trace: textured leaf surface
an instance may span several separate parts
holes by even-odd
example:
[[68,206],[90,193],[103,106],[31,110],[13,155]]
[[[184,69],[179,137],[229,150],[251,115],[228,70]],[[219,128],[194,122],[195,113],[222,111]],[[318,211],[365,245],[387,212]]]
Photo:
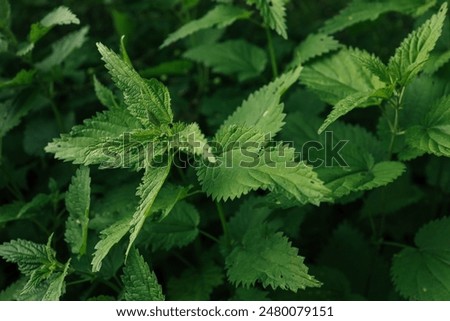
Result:
[[142,78],[130,65],[124,62],[117,54],[98,42],[97,47],[104,60],[113,80],[117,86],[123,93],[125,102],[131,114],[141,121],[142,125],[148,127],[171,123],[173,119],[173,116],[170,104],[170,96],[167,88],[161,83],[154,79],[147,81]]
[[[318,61],[305,67],[302,73],[300,81],[313,91],[318,94],[321,99],[326,102],[334,105],[343,99],[355,93],[367,93],[379,88],[383,85],[378,78],[367,69],[364,66],[355,56],[361,55],[361,51],[357,49],[344,49],[329,57]],[[367,106],[366,104],[360,107]]]
[[184,53],[184,57],[203,64],[212,68],[214,72],[230,75],[236,74],[239,80],[241,81],[258,76],[264,70],[267,63],[267,57],[264,51],[260,48],[243,40],[231,40],[221,43],[207,44],[192,48]]
[[124,291],[123,298],[127,301],[163,301],[164,297],[162,290],[153,271],[152,272],[144,259],[139,253],[137,249],[132,249],[129,254],[128,259],[124,268],[124,272],[122,276],[122,280],[124,285]]
[[286,14],[286,9],[285,7],[287,0],[273,0],[269,1],[265,0],[247,0],[247,3],[255,5],[258,9],[264,21],[265,25],[276,31],[279,35],[286,39],[287,39],[287,29],[285,16]]
[[168,36],[161,46],[160,48],[166,47],[172,43],[184,38],[194,33],[204,29],[214,28],[223,28],[231,24],[239,19],[245,19],[250,17],[251,13],[243,9],[229,5],[219,5],[207,13],[201,18],[194,20],[192,20]]
[[411,147],[416,148],[425,152],[439,156],[445,156],[450,157],[450,96],[446,96],[439,101],[433,106],[431,108],[424,118],[420,120],[420,124],[407,129],[406,134],[406,138],[407,142]]
[[294,58],[292,62],[291,61],[291,66],[295,66],[302,65],[307,62],[313,58],[317,57],[330,52],[341,48],[342,46],[338,41],[331,36],[321,33],[311,34],[299,45],[298,45],[294,51]]
[[142,181],[137,190],[137,194],[140,198],[139,204],[134,214],[130,224],[130,236],[127,254],[137,237],[145,221],[152,213],[151,209],[156,198],[168,175],[171,167],[171,160],[167,164],[163,164],[159,167],[155,167],[155,166],[147,168],[143,177]]
[[69,214],[66,224],[65,239],[70,246],[72,253],[83,255],[86,251],[89,219],[90,199],[90,183],[91,181],[88,167],[80,167],[73,178],[68,191],[66,194],[66,207]]
[[[166,216],[165,218],[158,222],[149,222],[148,224],[144,225],[142,233],[145,238],[145,242],[149,242],[153,250],[162,249],[169,250],[175,247],[182,247],[192,242],[198,236],[198,225],[200,221],[200,217],[198,212],[194,206],[183,201],[181,201],[176,204]],[[157,201],[155,201],[155,208],[157,204]]]
[[406,298],[413,300],[450,300],[450,218],[446,217],[442,219],[430,222],[419,230],[415,237],[415,243],[418,248],[408,248],[404,249],[394,257],[391,271],[393,280],[396,287],[400,294]]
[[276,133],[280,131],[284,123],[283,120],[285,116],[283,112],[283,105],[280,100],[285,91],[289,89],[298,78],[302,69],[299,67],[282,75],[273,81],[250,95],[222,125],[221,130],[229,126],[236,125],[251,128],[265,134],[269,134],[273,137]]
[[261,282],[264,287],[270,286],[274,289],[280,288],[286,290],[296,291],[308,287],[317,287],[321,284],[308,274],[308,268],[304,265],[302,256],[298,256],[298,250],[294,248],[285,236],[281,232],[275,233],[266,231],[263,226],[252,228],[246,232],[242,240],[242,243],[235,247],[226,259],[227,272],[229,280],[237,286],[241,285],[245,287],[253,286],[257,282]]
[[440,8],[438,13],[434,15],[419,28],[411,33],[402,43],[396,51],[394,56],[390,59],[388,67],[391,73],[400,84],[404,85],[410,81],[413,77],[421,71],[423,67],[441,34],[447,11],[447,4],[445,1]]

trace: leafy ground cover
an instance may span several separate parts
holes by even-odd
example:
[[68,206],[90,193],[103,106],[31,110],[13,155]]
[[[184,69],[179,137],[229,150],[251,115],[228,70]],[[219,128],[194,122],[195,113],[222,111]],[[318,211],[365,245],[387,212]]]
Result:
[[450,300],[450,225],[449,206],[450,180],[450,26],[447,0],[357,0],[349,1],[245,0],[63,1],[56,5],[50,1],[0,1],[0,300]]

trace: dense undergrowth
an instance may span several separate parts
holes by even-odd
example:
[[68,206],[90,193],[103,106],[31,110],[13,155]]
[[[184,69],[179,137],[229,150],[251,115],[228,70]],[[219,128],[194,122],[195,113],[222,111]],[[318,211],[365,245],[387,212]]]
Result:
[[446,0],[355,0],[351,1],[245,0],[60,1],[0,0],[0,300],[450,300],[450,32]]

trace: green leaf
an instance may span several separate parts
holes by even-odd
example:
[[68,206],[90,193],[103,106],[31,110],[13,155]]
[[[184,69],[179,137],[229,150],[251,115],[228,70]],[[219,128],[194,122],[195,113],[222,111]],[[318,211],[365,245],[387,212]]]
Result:
[[187,125],[183,124],[182,128],[175,133],[171,141],[171,147],[175,149],[175,147],[184,152],[210,159],[213,161],[213,156],[210,151],[210,148],[207,141],[198,124],[196,123],[192,123]]
[[222,284],[224,278],[222,269],[214,263],[208,261],[197,268],[194,267],[186,269],[179,277],[169,279],[167,291],[167,295],[170,300],[181,301],[203,301],[210,300],[210,296],[214,288]]
[[39,22],[32,25],[30,32],[28,36],[30,43],[35,43],[48,33],[54,26],[59,25],[79,24],[80,22],[78,18],[66,7],[60,6],[48,14]]
[[117,87],[123,92],[125,103],[131,114],[141,121],[143,126],[147,127],[158,126],[162,124],[170,124],[173,120],[173,116],[170,104],[170,96],[167,88],[161,83],[155,79],[145,80],[128,64],[121,59],[118,55],[100,43],[97,43],[98,50],[101,54],[106,66],[110,73]]
[[390,60],[388,66],[390,72],[396,81],[401,85],[405,85],[416,75],[422,70],[424,65],[428,58],[430,53],[433,49],[442,32],[443,24],[446,17],[447,9],[447,4],[445,1],[440,8],[438,13],[434,15],[419,28],[408,35],[408,36],[397,49],[394,56]]
[[375,105],[380,102],[372,99],[376,97],[377,91],[372,91],[370,92],[357,92],[346,97],[338,102],[334,105],[332,110],[318,130],[319,135],[320,134],[325,131],[328,127],[338,119],[346,114],[355,108],[370,105]]
[[287,72],[276,79],[272,82],[253,93],[249,96],[223,124],[218,132],[225,130],[229,126],[236,125],[251,128],[265,134],[269,134],[272,138],[278,132],[279,132],[284,124],[283,120],[285,116],[283,112],[283,104],[280,103],[281,97],[293,84],[298,78],[302,69],[300,66],[291,71]]
[[176,31],[169,35],[160,47],[161,48],[165,47],[175,42],[201,30],[215,27],[216,28],[224,28],[239,19],[245,19],[250,18],[251,12],[240,8],[229,5],[218,5],[201,18],[194,20],[192,20],[184,25]]
[[19,124],[22,118],[28,114],[32,109],[35,105],[25,103],[23,104],[14,103],[10,100],[6,100],[0,103],[0,118],[1,122],[0,131],[0,138],[4,136],[8,132]]
[[124,218],[107,228],[101,232],[101,239],[95,246],[95,250],[91,264],[92,264],[92,272],[99,272],[102,266],[102,262],[107,255],[110,251],[113,246],[115,245],[126,235],[130,228],[130,223],[132,218]]
[[7,288],[0,292],[0,301],[15,301],[19,298],[21,290],[23,289],[27,282],[27,278],[25,277],[20,277],[19,279],[7,287]]
[[[142,233],[146,243],[149,242],[153,250],[154,251],[160,249],[169,250],[176,247],[183,247],[190,243],[197,237],[199,232],[198,227],[200,220],[199,214],[196,208],[190,204],[183,201],[180,201],[172,208],[165,218],[158,222],[149,222],[148,224],[144,225]],[[155,202],[155,206],[156,208],[158,198]]]
[[403,297],[413,300],[440,300],[445,301],[450,300],[450,253],[449,249],[450,239],[450,218],[446,217],[439,220],[432,221],[421,228],[415,237],[415,243],[418,248],[405,248],[394,257],[391,270],[393,281],[397,290]]
[[139,253],[137,249],[132,249],[130,253],[122,275],[122,281],[124,285],[124,291],[123,298],[127,301],[164,301],[164,296],[162,292],[162,289],[157,280],[156,276],[153,271],[152,272],[144,259]]
[[434,155],[450,157],[450,95],[443,98],[435,104],[430,109],[423,119],[421,119],[419,124],[406,129],[406,136],[405,136],[407,144],[412,147]]
[[183,56],[196,62],[202,63],[208,67],[212,68],[214,72],[221,73],[228,75],[232,75],[236,74],[240,82],[241,81],[255,77],[263,72],[267,63],[267,57],[264,50],[254,45],[243,40],[231,40],[226,42],[202,45],[191,49],[185,52]]
[[154,166],[146,168],[142,181],[137,190],[137,194],[141,199],[130,223],[130,235],[129,244],[127,250],[127,254],[140,232],[147,218],[153,213],[151,210],[154,202],[170,171],[171,165],[171,159],[165,164],[159,164],[158,167]]
[[298,255],[298,251],[281,232],[275,233],[269,231],[262,225],[249,229],[242,238],[242,242],[233,249],[226,259],[227,274],[230,281],[237,286],[241,285],[245,287],[253,286],[257,282],[261,282],[264,288],[269,286],[275,289],[280,288],[284,290],[290,290],[295,292],[299,289],[304,289],[307,287],[319,287],[320,283],[308,274],[308,269],[303,262],[304,258]]
[[49,245],[39,244],[29,241],[18,239],[0,245],[0,256],[4,258],[6,261],[18,264],[19,270],[26,275],[31,275],[34,271],[39,269],[42,267],[50,267],[57,264],[55,257],[56,253]]
[[247,0],[247,3],[250,4],[255,5],[263,19],[266,26],[274,30],[281,36],[287,40],[287,29],[285,16],[286,14],[286,10],[285,6],[288,0],[269,0],[271,1],[263,0]]
[[91,180],[89,174],[89,167],[80,167],[73,178],[66,195],[66,206],[69,216],[66,223],[65,240],[70,246],[72,253],[82,255],[84,255],[86,251],[88,232],[90,205],[90,186]]
[[70,262],[70,258],[69,261],[66,263],[62,272],[55,274],[47,281],[48,283],[48,287],[46,287],[46,291],[45,292],[42,296],[41,300],[46,301],[58,301],[61,296],[65,291],[65,278],[67,275],[69,270]]
[[[300,81],[317,94],[324,101],[333,105],[346,98],[357,93],[368,93],[380,88],[383,86],[380,80],[367,69],[364,66],[355,56],[359,56],[363,53],[357,49],[344,49],[330,57],[319,60],[307,66],[303,70]],[[370,105],[374,102],[368,99],[367,104],[363,104],[361,107]]]
[[303,64],[311,59],[342,48],[342,44],[341,44],[335,39],[331,36],[321,33],[317,33],[315,34],[311,34],[302,42],[294,49],[294,58],[290,65],[293,66],[303,65]]
[[[85,121],[83,125],[78,125],[73,127],[69,134],[61,134],[61,137],[55,139],[46,146],[45,151],[51,153],[55,153],[55,158],[83,165],[99,164],[102,168],[129,167],[142,167],[141,158],[136,159],[132,157],[132,146],[124,146],[124,133],[129,133],[142,128],[142,125],[128,110],[120,108],[116,108],[100,113]],[[127,156],[128,162],[125,162],[124,156]],[[125,150],[126,155],[122,154]]]
[[442,67],[450,61],[450,50],[446,50],[448,51],[437,53],[431,53],[429,58],[426,63],[424,67],[424,72],[430,75],[434,74],[435,73]]
[[101,102],[103,106],[107,107],[109,109],[113,109],[119,106],[114,95],[112,91],[105,86],[94,76],[93,78],[94,82],[94,86],[95,92],[97,99]]
[[[403,13],[412,13],[424,5],[422,0],[393,0],[371,1],[352,0],[348,6],[339,12],[339,14],[326,21],[324,25],[320,30],[322,32],[328,34],[332,34],[345,29],[353,25],[364,21],[375,20],[382,14],[393,11]],[[428,6],[432,5],[434,1],[427,1],[429,2]]]
[[260,141],[250,140],[238,142],[233,149],[226,150],[216,157],[218,162],[200,167],[197,172],[200,181],[205,192],[217,200],[224,200],[237,198],[259,188],[279,192],[303,204],[308,202],[318,205],[321,201],[325,201],[329,192],[312,168],[307,166],[303,163],[294,163],[294,150],[286,146],[280,145],[260,151]]
[[21,69],[12,79],[2,82],[0,82],[0,88],[12,87],[19,86],[23,86],[31,84],[35,75],[36,71],[32,69],[31,70]]
[[61,39],[57,41],[52,44],[52,53],[47,57],[35,65],[37,69],[47,71],[54,67],[59,65],[75,50],[81,47],[87,40],[86,36],[90,28],[86,26],[79,30],[71,33],[65,36]]

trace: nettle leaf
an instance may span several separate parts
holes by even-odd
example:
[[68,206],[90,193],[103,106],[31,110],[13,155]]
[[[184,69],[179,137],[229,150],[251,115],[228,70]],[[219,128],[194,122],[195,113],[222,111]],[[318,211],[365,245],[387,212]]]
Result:
[[342,44],[341,44],[335,39],[331,36],[321,33],[317,33],[315,34],[311,34],[302,42],[294,49],[294,58],[290,65],[293,66],[303,65],[303,64],[311,59],[342,48]]
[[39,269],[42,267],[50,267],[57,264],[55,257],[56,254],[54,250],[47,245],[41,244],[37,244],[33,242],[19,239],[20,240],[14,240],[0,245],[0,256],[4,258],[6,261],[18,264],[19,270],[26,275],[31,275],[34,271]]
[[[121,153],[124,149],[124,133],[131,132],[135,130],[142,129],[142,125],[127,109],[119,108],[115,108],[98,114],[90,119],[85,120],[83,125],[78,125],[73,127],[69,134],[61,134],[60,138],[56,138],[46,146],[45,151],[51,153],[55,153],[55,158],[83,165],[99,164],[102,168],[129,167],[143,167],[139,165],[141,158],[133,159],[130,154],[124,155]],[[129,162],[125,163],[124,156],[129,156]]]
[[207,194],[218,200],[224,200],[237,198],[259,188],[279,192],[303,204],[309,202],[317,205],[322,201],[326,201],[329,192],[312,168],[302,163],[294,163],[294,150],[282,145],[259,151],[252,150],[255,146],[255,141],[242,142],[243,148],[237,148],[226,151],[217,157],[217,163],[200,167],[197,173],[203,189]]
[[160,47],[163,48],[175,42],[201,30],[212,28],[224,28],[240,19],[245,19],[250,18],[251,12],[240,8],[229,5],[218,5],[201,18],[191,21],[184,25],[176,31],[169,35]]
[[[174,206],[166,216],[166,217],[158,222],[150,222],[143,227],[142,235],[146,243],[149,243],[153,250],[154,251],[160,249],[169,250],[176,247],[183,247],[195,240],[199,232],[198,227],[200,220],[200,216],[196,208],[190,204],[183,201],[180,201]],[[155,200],[155,207],[157,205]]]
[[221,73],[228,75],[232,75],[236,74],[240,82],[241,81],[255,77],[263,72],[267,63],[267,57],[265,51],[258,47],[244,40],[232,40],[220,43],[206,44],[190,49],[183,54],[183,57],[190,59],[196,62],[202,63],[207,66],[212,68],[214,72]]
[[421,151],[439,156],[445,156],[450,157],[450,95],[443,98],[431,107],[431,108],[418,125],[408,128],[405,135],[407,144],[412,147],[421,150]]
[[86,36],[90,28],[86,26],[79,30],[71,33],[65,36],[61,39],[57,41],[52,44],[52,53],[47,57],[41,61],[36,64],[36,68],[42,70],[47,71],[54,67],[59,65],[75,50],[79,48],[84,44],[87,39]]
[[146,169],[142,181],[137,190],[137,194],[141,199],[130,223],[130,235],[129,244],[127,250],[127,255],[131,248],[147,218],[152,214],[151,210],[154,202],[170,171],[171,165],[171,158],[167,163],[158,165],[158,167],[152,166]]
[[447,11],[447,4],[445,1],[440,8],[438,13],[434,15],[419,28],[411,33],[402,43],[396,51],[394,56],[390,59],[388,66],[390,72],[398,83],[401,85],[405,85],[416,75],[423,69],[423,67],[441,34]]
[[214,161],[214,157],[211,153],[207,140],[197,123],[192,123],[187,125],[183,124],[182,128],[176,131],[171,141],[171,145],[174,149],[175,147],[184,152],[210,159],[210,161]]
[[219,132],[229,126],[236,125],[251,128],[264,134],[268,134],[273,138],[277,132],[279,132],[284,124],[283,120],[285,116],[283,112],[283,105],[280,101],[282,96],[293,84],[298,78],[302,69],[300,66],[291,71],[287,72],[276,79],[272,82],[253,93],[249,96],[223,124],[219,130]]
[[[65,279],[68,274],[69,269],[70,265],[70,259],[65,265],[62,272],[53,274],[44,284],[43,289],[44,287],[45,291],[40,299],[44,301],[58,301],[61,296],[65,291]],[[37,289],[41,292],[41,284]]]
[[287,39],[287,29],[285,16],[286,14],[286,10],[285,6],[288,0],[269,0],[271,1],[263,0],[247,0],[247,4],[255,5],[259,11],[264,21],[265,25],[276,31],[279,35],[286,39]]
[[87,243],[89,218],[90,202],[90,184],[91,180],[89,174],[89,167],[80,167],[73,178],[68,191],[66,194],[66,206],[69,216],[66,223],[65,240],[70,245],[72,253],[81,255],[85,254]]
[[[357,49],[344,49],[327,58],[320,60],[309,65],[304,68],[300,81],[317,94],[324,101],[333,105],[350,96],[357,93],[370,93],[377,89],[383,87],[383,83],[374,75],[368,70],[364,66],[355,56],[361,56],[361,50]],[[368,100],[359,107],[370,106],[374,101]]]
[[28,114],[32,110],[34,106],[33,104],[21,104],[15,103],[11,100],[6,100],[1,102],[0,103],[0,118],[2,122],[0,128],[0,138],[4,137],[8,132],[19,124],[22,118]]
[[22,69],[11,79],[6,81],[0,82],[0,88],[14,87],[17,86],[23,86],[31,84],[36,73],[36,70],[32,69],[30,70]]
[[262,226],[250,228],[245,234],[240,244],[236,246],[226,258],[227,274],[230,281],[237,286],[241,285],[245,287],[253,286],[257,282],[261,282],[264,287],[270,286],[274,289],[280,288],[284,290],[290,290],[295,292],[299,289],[304,289],[307,287],[319,287],[320,283],[308,274],[308,268],[304,265],[302,257],[298,255],[298,249],[292,247],[290,242],[281,232],[275,233]]
[[117,107],[119,107],[119,105],[112,91],[105,86],[98,80],[96,76],[93,77],[94,82],[94,86],[95,92],[97,98],[102,104],[103,105],[109,109],[113,109]]
[[155,79],[145,80],[128,64],[124,61],[116,54],[102,44],[98,42],[97,47],[102,56],[106,67],[109,71],[117,87],[122,91],[126,105],[131,114],[137,118],[145,127],[159,126],[162,124],[170,124],[173,120],[173,116],[170,104],[170,96],[167,88],[161,83]]
[[450,60],[450,50],[447,50],[447,51],[439,53],[431,53],[429,58],[426,63],[423,69],[425,73],[431,75],[435,73],[442,67],[447,64]]
[[204,301],[209,300],[214,289],[223,283],[224,277],[222,268],[210,261],[205,261],[201,266],[196,268],[194,267],[184,270],[180,276],[169,279],[167,287],[167,295],[169,300],[182,301]]
[[128,218],[125,218],[115,223],[101,232],[101,239],[95,246],[95,250],[91,264],[92,264],[92,272],[99,272],[102,266],[102,262],[107,255],[110,251],[112,247],[116,245],[128,232],[130,228],[130,224],[132,217]]
[[[324,25],[320,30],[322,32],[328,34],[332,34],[345,29],[353,25],[364,21],[375,20],[381,15],[388,12],[412,13],[424,5],[422,0],[397,0],[369,1],[353,0],[348,6],[339,12],[339,14],[326,21]],[[434,4],[433,0],[428,2],[428,7]]]
[[144,259],[139,253],[137,249],[132,249],[129,255],[125,266],[123,270],[122,281],[124,285],[124,290],[123,299],[127,301],[164,301],[164,296],[162,292],[162,289],[157,280],[156,276],[153,271],[152,272]]
[[450,300],[450,218],[446,217],[439,220],[432,221],[421,228],[415,237],[415,243],[418,248],[405,248],[401,252],[394,256],[393,262],[391,270],[394,284],[399,293],[406,298],[413,300]]
[[31,43],[35,43],[48,33],[53,26],[60,25],[79,24],[80,20],[66,7],[60,6],[48,14],[39,22],[32,25],[28,38]]

